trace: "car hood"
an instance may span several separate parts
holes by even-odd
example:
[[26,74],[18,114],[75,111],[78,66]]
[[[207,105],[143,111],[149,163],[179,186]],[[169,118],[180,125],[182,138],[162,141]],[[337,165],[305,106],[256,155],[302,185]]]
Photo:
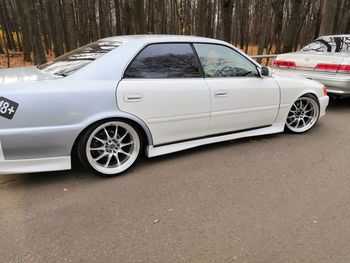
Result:
[[45,73],[44,73],[35,67],[20,67],[22,68],[1,69],[0,70],[0,85],[5,84],[12,84],[22,82],[37,81],[44,80],[62,78],[59,76],[52,75]]

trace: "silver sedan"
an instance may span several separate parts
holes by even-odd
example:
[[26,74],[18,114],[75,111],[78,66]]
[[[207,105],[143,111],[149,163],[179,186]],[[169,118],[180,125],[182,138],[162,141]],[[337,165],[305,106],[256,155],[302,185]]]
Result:
[[318,81],[324,84],[327,88],[330,95],[335,96],[350,96],[350,35],[335,35],[333,36],[325,36],[317,39],[297,52],[282,54],[278,56],[274,62],[273,70],[276,74],[289,76],[292,75],[304,77]]
[[302,133],[310,130],[325,113],[329,98],[326,90],[321,83],[305,79],[298,79],[275,76],[268,67],[263,67],[233,46],[220,40],[187,36],[122,36],[103,39],[73,51],[37,68],[33,67],[0,70],[0,174],[62,170],[71,168],[71,154],[77,154],[85,167],[101,175],[109,176],[121,173],[130,168],[144,150],[149,158],[207,144],[241,138],[282,132],[286,129],[295,133]]

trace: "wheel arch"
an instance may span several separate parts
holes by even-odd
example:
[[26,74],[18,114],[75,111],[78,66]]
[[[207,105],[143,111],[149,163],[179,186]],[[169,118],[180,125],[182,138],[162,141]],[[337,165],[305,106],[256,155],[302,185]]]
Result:
[[[307,98],[312,100],[316,103],[315,107],[318,107],[318,114],[315,120],[312,122],[313,116],[312,119],[308,123],[303,120],[304,121],[304,125],[300,130],[298,126],[297,128],[288,126],[288,116],[290,111],[293,106],[290,107],[287,113],[285,124],[286,129],[290,132],[293,133],[303,133],[308,131],[316,124],[320,117],[320,109],[321,111],[320,102],[318,96],[313,92],[306,92],[302,94],[296,99],[295,98],[295,102],[302,98]],[[299,121],[298,120],[297,125],[299,125],[300,118]],[[306,125],[308,125],[310,126],[308,129]],[[309,125],[311,122],[311,126]],[[292,121],[293,122],[296,120]]]
[[312,96],[317,102],[319,107],[320,107],[320,103],[319,98],[316,92],[311,90],[309,90],[301,94],[295,99],[293,103],[300,98],[304,96]]
[[71,148],[71,156],[75,155],[78,143],[84,133],[94,125],[97,123],[107,121],[114,120],[118,120],[123,121],[134,126],[136,128],[140,135],[142,141],[142,145],[144,146],[153,145],[153,139],[150,130],[146,124],[141,120],[135,116],[126,114],[122,114],[118,115],[115,115],[107,116],[99,118],[95,118],[91,119],[85,123],[82,129],[76,137],[73,144]]

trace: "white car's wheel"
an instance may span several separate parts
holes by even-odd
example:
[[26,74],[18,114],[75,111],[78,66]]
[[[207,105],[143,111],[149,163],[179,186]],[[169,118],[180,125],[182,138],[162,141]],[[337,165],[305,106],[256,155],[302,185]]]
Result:
[[131,124],[120,121],[106,121],[93,126],[83,135],[80,141],[78,149],[79,156],[82,162],[87,168],[91,168],[96,172],[104,176],[111,176],[119,174],[127,170],[136,160],[139,155],[141,147],[141,142],[140,137],[136,129]]
[[320,112],[320,108],[317,100],[314,96],[310,95],[304,95],[295,101],[288,114],[286,122],[286,126],[288,130],[294,133],[302,133],[307,131],[311,129],[315,125],[319,118]]

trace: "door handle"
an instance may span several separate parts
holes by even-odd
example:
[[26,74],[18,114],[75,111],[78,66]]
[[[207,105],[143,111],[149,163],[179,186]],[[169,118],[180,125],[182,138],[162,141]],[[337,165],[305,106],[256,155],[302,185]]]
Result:
[[127,102],[138,102],[142,101],[142,95],[140,94],[125,94],[124,97],[124,101]]
[[214,94],[215,97],[227,97],[228,95],[228,91],[222,90],[217,90],[219,91],[215,91]]

